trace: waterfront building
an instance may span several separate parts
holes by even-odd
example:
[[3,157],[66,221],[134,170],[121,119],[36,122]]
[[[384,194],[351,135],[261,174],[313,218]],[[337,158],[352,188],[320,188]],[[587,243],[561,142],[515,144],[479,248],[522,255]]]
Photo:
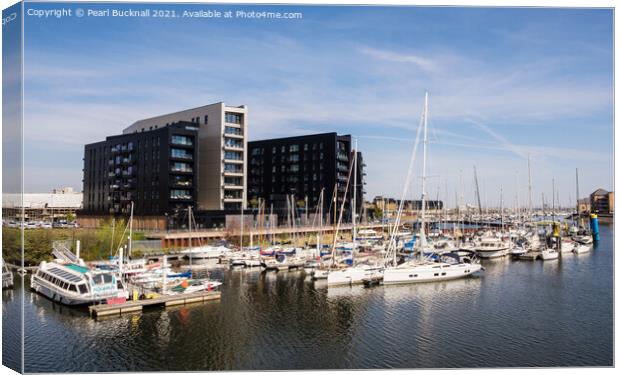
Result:
[[197,145],[200,150],[196,162],[197,170],[195,183],[199,188],[195,196],[196,210],[215,210],[238,211],[246,206],[244,196],[247,181],[246,170],[248,109],[245,105],[234,107],[221,102],[137,121],[123,130],[123,134],[141,133],[150,131],[182,121],[194,124],[197,129]]
[[189,206],[195,206],[197,187],[196,182],[197,172],[196,163],[198,152],[198,124],[182,121],[144,132],[125,134],[107,137],[105,141],[86,145],[84,157],[84,202],[79,223],[87,226],[96,225],[96,222],[87,222],[90,216],[130,215],[131,202],[134,202],[134,215],[144,217],[149,217],[154,229],[166,227],[165,215],[183,211]]
[[590,203],[590,199],[588,198],[578,199],[578,207],[579,213],[589,213],[591,209]]
[[[331,209],[332,214],[327,217],[333,204],[334,187],[338,192],[337,208],[340,208],[346,187],[348,175],[353,161],[352,139],[350,135],[341,135],[334,132],[327,133],[254,141],[248,143],[249,160],[248,175],[248,201],[250,206],[257,207],[259,202],[264,202],[266,212],[270,212],[272,205],[274,214],[284,218],[291,209],[291,202],[299,212],[297,217],[305,218],[316,211],[322,189],[324,194],[323,205],[323,212],[327,221],[333,220],[335,210]],[[357,209],[358,215],[363,206],[364,166],[362,154],[358,151],[357,186]],[[351,218],[350,211],[353,187],[353,177],[351,179],[345,204],[346,213],[344,217],[348,222]]]
[[48,222],[65,221],[69,221],[76,216],[76,212],[82,207],[83,194],[75,191],[69,187],[59,189],[55,189],[50,193],[3,194],[2,210],[3,220],[6,222],[16,222],[23,221],[27,222],[44,221]]
[[614,214],[614,192],[609,192],[601,188],[598,189],[590,195],[590,209],[592,213],[607,214]]
[[200,107],[137,121],[123,130],[122,134],[109,137],[104,141],[86,145],[84,160],[84,207],[80,216],[80,224],[86,226],[96,226],[102,218],[111,215],[129,215],[131,202],[134,202],[134,220],[136,228],[149,229],[162,229],[179,226],[187,222],[187,207],[192,205],[199,226],[213,227],[225,222],[227,213],[238,214],[245,205],[244,195],[246,183],[245,169],[247,150],[247,110],[246,106],[230,107],[221,102]]

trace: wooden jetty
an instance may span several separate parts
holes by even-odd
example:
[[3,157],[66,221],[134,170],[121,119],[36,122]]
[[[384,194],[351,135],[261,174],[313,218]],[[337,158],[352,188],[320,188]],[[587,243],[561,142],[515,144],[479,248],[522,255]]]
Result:
[[114,315],[120,315],[124,313],[139,312],[146,306],[164,306],[164,307],[217,300],[221,299],[221,292],[217,291],[204,291],[195,293],[168,295],[161,296],[154,298],[141,300],[129,301],[117,304],[102,304],[89,306],[89,312],[92,318]]

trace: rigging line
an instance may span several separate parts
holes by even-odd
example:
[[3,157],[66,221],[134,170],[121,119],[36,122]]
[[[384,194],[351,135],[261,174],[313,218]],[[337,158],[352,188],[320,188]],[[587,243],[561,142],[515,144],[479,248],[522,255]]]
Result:
[[396,252],[395,245],[395,240],[397,229],[400,225],[400,223],[404,201],[407,195],[408,188],[411,180],[412,175],[413,167],[415,163],[415,158],[417,153],[417,149],[419,144],[421,132],[423,125],[425,113],[423,111],[418,128],[416,132],[416,136],[409,163],[406,177],[396,218],[390,234],[390,241],[386,253],[384,257],[384,263],[388,263],[387,262],[392,256],[392,252]]

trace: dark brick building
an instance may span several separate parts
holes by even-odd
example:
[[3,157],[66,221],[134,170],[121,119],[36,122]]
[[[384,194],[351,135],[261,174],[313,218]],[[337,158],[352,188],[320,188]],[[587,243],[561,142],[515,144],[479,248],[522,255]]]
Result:
[[[274,213],[281,217],[286,216],[292,195],[297,209],[304,213],[306,207],[309,212],[315,212],[322,189],[324,189],[323,212],[327,218],[335,187],[338,191],[338,210],[342,203],[349,173],[353,160],[351,136],[334,133],[319,134],[248,142],[248,206],[256,206],[259,199],[264,200],[266,210],[270,210],[273,204]],[[359,214],[363,205],[364,182],[363,161],[362,155],[358,151],[357,186],[357,209]],[[345,218],[350,221],[350,209],[353,187],[353,178],[352,176],[345,204],[346,209]]]
[[134,215],[161,217],[172,215],[186,210],[188,205],[194,206],[198,188],[196,184],[198,170],[195,164],[198,155],[197,124],[189,122],[178,122],[153,130],[107,137],[105,141],[86,145],[84,157],[83,204],[83,215],[129,215],[132,200],[134,201]]

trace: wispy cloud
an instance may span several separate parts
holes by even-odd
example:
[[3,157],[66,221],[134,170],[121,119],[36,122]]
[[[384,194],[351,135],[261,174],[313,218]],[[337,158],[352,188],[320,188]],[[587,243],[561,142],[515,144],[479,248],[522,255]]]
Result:
[[380,60],[391,62],[412,64],[428,72],[438,72],[440,69],[438,63],[430,59],[411,53],[400,53],[388,50],[384,50],[367,47],[361,49],[360,52]]

